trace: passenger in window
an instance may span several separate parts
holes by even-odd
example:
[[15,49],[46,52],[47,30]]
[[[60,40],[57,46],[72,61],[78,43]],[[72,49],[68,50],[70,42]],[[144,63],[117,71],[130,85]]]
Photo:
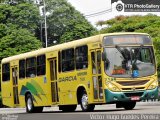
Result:
[[30,77],[35,77],[35,74],[30,74]]

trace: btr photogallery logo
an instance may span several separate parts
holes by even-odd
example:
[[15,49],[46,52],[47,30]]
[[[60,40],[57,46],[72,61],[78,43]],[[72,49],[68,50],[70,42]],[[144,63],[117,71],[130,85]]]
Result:
[[151,1],[145,0],[111,0],[112,11],[117,12],[160,12],[160,0],[149,0]]
[[119,2],[116,6],[116,10],[118,11],[122,11],[123,9],[123,5],[120,3]]
[[122,0],[112,0],[112,9],[114,9],[119,12],[123,11],[124,9],[124,2],[123,4]]

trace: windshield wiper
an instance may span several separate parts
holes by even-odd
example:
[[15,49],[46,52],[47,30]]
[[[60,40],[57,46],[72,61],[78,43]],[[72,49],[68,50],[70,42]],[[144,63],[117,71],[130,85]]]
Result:
[[128,61],[131,59],[130,56],[130,51],[129,50],[125,48],[123,50],[119,47],[121,46],[116,45],[115,47],[121,54],[123,56],[122,67],[123,68],[126,70],[129,70],[130,68]]
[[[135,56],[133,63],[132,62],[133,59],[131,54],[131,58],[132,72],[132,77],[136,77],[140,75],[139,74],[137,70],[138,70],[138,68],[136,64],[136,63],[138,59],[138,57],[140,53],[143,48],[143,45],[141,45],[136,55]],[[132,50],[132,49],[131,48],[131,50]],[[130,51],[130,53],[131,53],[131,52]]]
[[115,47],[122,55],[125,60],[128,60],[125,53],[124,53],[118,45],[115,46]]
[[131,64],[133,65],[137,62],[138,58],[138,57],[140,53],[143,48],[143,45],[141,45],[136,55],[133,63]]

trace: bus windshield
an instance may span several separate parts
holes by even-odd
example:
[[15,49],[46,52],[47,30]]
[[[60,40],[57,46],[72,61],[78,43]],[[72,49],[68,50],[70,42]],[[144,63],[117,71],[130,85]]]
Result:
[[146,47],[142,46],[128,46],[117,46],[113,47],[108,47],[104,48],[105,56],[106,54],[105,70],[106,74],[113,77],[142,77],[154,74],[156,72],[154,55],[153,52],[153,48],[150,46]]

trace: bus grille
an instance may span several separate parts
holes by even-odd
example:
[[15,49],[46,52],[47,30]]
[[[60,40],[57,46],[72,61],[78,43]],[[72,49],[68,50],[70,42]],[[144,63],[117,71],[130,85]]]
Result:
[[142,96],[143,94],[143,92],[138,92],[136,93],[124,93],[126,97],[137,96]]
[[149,80],[140,80],[136,81],[118,81],[116,82],[123,86],[131,86],[142,85],[146,84]]

